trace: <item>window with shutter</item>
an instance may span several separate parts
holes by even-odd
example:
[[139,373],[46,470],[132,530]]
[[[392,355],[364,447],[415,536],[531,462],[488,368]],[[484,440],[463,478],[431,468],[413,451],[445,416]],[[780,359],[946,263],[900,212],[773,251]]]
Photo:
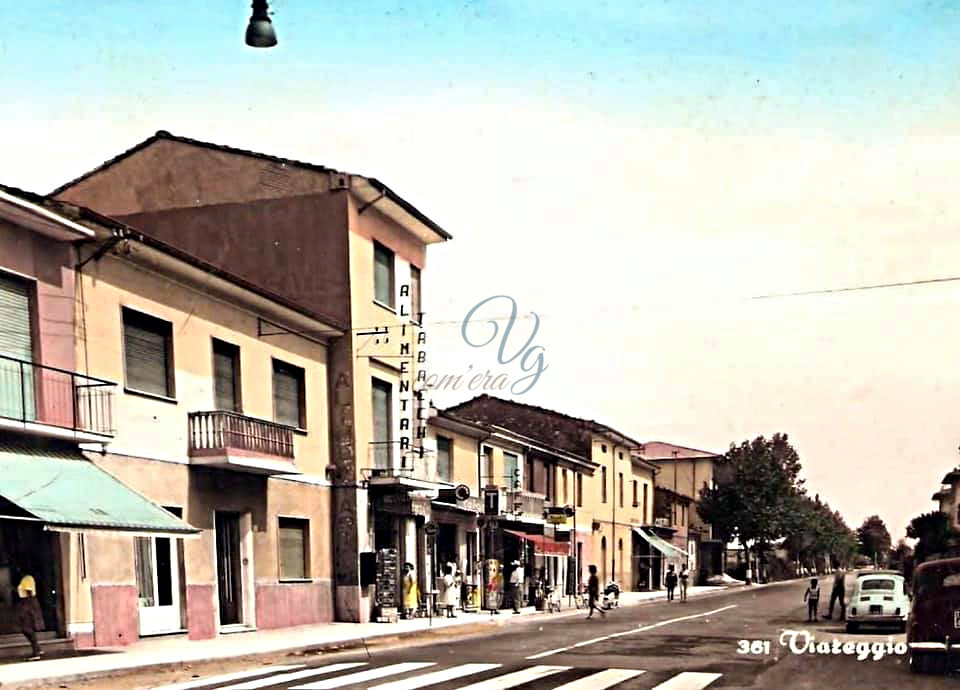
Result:
[[304,369],[277,360],[273,360],[273,377],[274,417],[276,422],[301,429],[306,428],[305,410]]
[[172,350],[172,323],[125,308],[123,308],[123,327],[126,385],[127,389],[167,397],[174,397]]
[[279,579],[307,579],[309,575],[307,554],[309,520],[282,517],[278,519],[279,543]]
[[411,310],[411,319],[416,323],[421,323],[421,311],[422,307],[421,300],[421,272],[419,268],[411,265],[410,270],[410,288]]
[[0,359],[0,416],[26,420],[35,420],[33,368],[12,360],[31,362],[33,357],[31,310],[31,288],[30,283],[0,274],[0,325],[0,354],[14,359]]
[[441,436],[437,436],[437,471],[439,479],[445,481],[452,481],[452,446],[451,439]]
[[372,385],[373,441],[374,445],[374,459],[376,468],[390,469],[392,461],[392,411],[392,387],[390,383],[373,378]]
[[240,391],[240,370],[239,347],[217,339],[213,339],[214,399],[216,410],[236,412],[241,412]]
[[391,308],[395,306],[394,294],[395,290],[394,275],[394,252],[377,242],[374,242],[374,276],[375,300]]

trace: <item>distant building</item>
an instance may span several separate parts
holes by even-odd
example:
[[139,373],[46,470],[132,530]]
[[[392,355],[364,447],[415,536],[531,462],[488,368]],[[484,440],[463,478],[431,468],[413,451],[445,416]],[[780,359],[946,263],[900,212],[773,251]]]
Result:
[[943,477],[940,489],[934,494],[931,499],[938,502],[938,510],[948,516],[951,526],[956,530],[960,530],[960,466],[950,471]]

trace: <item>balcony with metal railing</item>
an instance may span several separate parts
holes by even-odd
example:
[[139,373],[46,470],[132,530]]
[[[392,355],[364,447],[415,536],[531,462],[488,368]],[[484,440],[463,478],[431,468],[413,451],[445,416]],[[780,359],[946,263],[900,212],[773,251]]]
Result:
[[102,443],[110,440],[114,433],[112,414],[116,383],[65,370],[7,356],[0,354],[0,429],[14,429],[31,435],[74,439],[78,441]]
[[202,465],[260,474],[300,474],[294,463],[294,428],[270,421],[250,417],[230,411],[199,411],[188,413],[188,453],[191,464]]

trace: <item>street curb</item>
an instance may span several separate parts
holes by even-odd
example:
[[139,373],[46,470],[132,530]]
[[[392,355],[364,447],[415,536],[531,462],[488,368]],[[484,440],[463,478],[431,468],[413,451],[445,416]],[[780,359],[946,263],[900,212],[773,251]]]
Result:
[[[515,621],[519,624],[540,622],[583,615],[584,609],[573,608],[559,613],[534,612],[515,619],[512,615],[490,616],[488,620],[455,625],[393,633],[386,631],[367,638],[353,638],[312,645],[302,645],[235,656],[216,656],[179,662],[162,662],[122,668],[32,679],[11,686],[0,682],[0,686],[12,690],[30,690],[79,682],[85,682],[106,677],[113,678],[170,668],[249,659],[252,664],[268,659],[274,660],[279,656],[304,656],[351,651],[359,649],[382,648],[390,649],[400,646],[424,646],[435,642],[432,638],[443,636],[449,639],[467,639],[481,636],[493,629],[505,628]],[[763,590],[769,587],[799,582],[801,578],[762,584],[730,586],[718,591],[691,594],[689,599],[704,599],[739,592]],[[665,603],[665,598],[655,597],[621,604],[619,608],[631,608]],[[265,664],[264,668],[268,671],[269,665]]]

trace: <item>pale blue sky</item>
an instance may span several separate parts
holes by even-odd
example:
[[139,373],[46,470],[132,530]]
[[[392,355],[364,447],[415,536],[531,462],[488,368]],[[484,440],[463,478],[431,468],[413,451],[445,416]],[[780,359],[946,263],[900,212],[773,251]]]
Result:
[[[6,97],[0,101],[0,181],[43,193],[160,130],[378,176],[451,231],[456,240],[431,250],[425,280],[427,320],[455,322],[482,298],[506,292],[543,317],[539,336],[549,368],[525,401],[609,422],[634,436],[723,450],[730,441],[786,430],[798,445],[810,485],[855,523],[878,511],[899,536],[909,517],[928,510],[940,477],[958,460],[960,398],[960,285],[759,302],[752,295],[960,274],[960,213],[955,188],[960,166],[960,2],[807,2],[796,8],[770,2],[465,0],[460,2],[281,0],[270,2],[280,46],[258,51],[243,44],[249,1],[101,2],[36,0],[0,3],[0,60]],[[433,326],[431,361],[440,374],[497,364],[461,342],[457,326]],[[441,405],[466,397],[437,395]]]

